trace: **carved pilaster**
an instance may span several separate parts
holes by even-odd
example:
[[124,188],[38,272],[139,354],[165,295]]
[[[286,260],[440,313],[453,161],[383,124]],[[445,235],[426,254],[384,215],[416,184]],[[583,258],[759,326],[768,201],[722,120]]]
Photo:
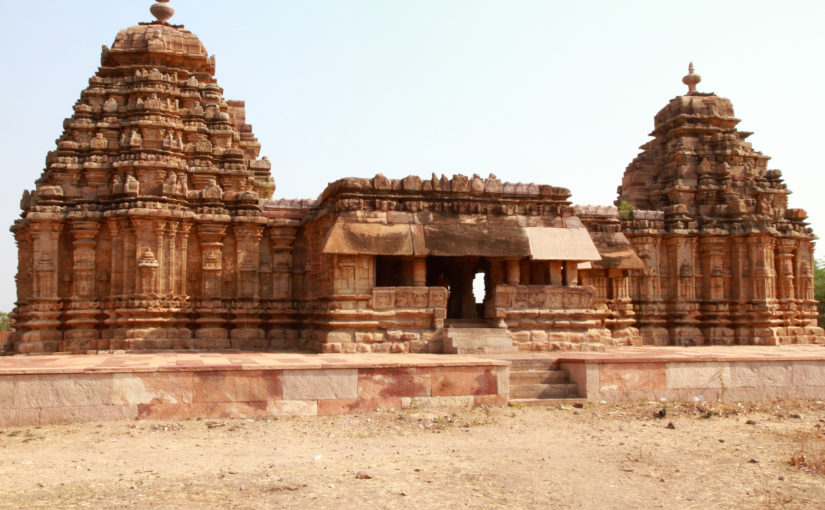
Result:
[[175,271],[173,291],[176,296],[183,296],[187,295],[186,281],[187,281],[188,242],[192,224],[184,222],[179,225],[178,230],[178,234],[176,237],[177,247],[176,251],[178,255],[175,266]]
[[58,223],[34,223],[31,228],[34,248],[34,258],[35,274],[33,294],[35,298],[58,298],[58,260],[59,248],[58,243],[62,225]]
[[295,229],[286,227],[275,227],[270,230],[270,244],[272,252],[273,261],[272,266],[272,290],[271,294],[274,299],[289,299],[292,292],[292,280],[291,276],[292,266],[292,248],[295,238]]
[[204,299],[219,299],[221,296],[222,260],[223,240],[226,229],[226,225],[220,224],[199,224],[197,232],[201,247],[202,255],[202,287],[201,292]]
[[259,294],[258,283],[258,270],[259,264],[260,242],[262,235],[263,225],[251,224],[253,225],[238,225],[234,226],[234,231],[236,239],[237,269],[237,276],[238,280],[237,291],[237,297],[257,299]]
[[791,239],[780,239],[776,245],[776,254],[777,266],[779,270],[778,279],[778,297],[781,299],[795,299],[794,264],[793,258],[796,247],[796,242]]
[[96,237],[99,227],[98,221],[75,221],[70,224],[73,249],[72,280],[72,297],[90,298],[94,295],[95,256]]

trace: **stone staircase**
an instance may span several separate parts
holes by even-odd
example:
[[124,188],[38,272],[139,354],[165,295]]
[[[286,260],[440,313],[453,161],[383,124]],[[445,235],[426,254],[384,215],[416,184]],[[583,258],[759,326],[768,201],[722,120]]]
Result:
[[526,359],[511,359],[510,374],[510,404],[527,406],[544,405],[552,405],[570,402],[582,402],[586,399],[579,398],[577,384],[570,383],[568,371],[560,368],[558,362],[551,359],[533,358]]
[[513,346],[511,334],[506,329],[478,327],[446,327],[444,335],[444,352],[452,354],[505,354],[517,352],[517,348]]

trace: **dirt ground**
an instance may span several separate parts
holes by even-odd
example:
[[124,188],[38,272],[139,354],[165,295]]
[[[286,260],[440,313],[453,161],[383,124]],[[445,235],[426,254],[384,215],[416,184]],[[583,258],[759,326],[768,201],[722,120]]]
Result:
[[825,496],[825,402],[778,402],[767,404],[670,404],[642,402],[622,405],[586,403],[581,407],[499,408],[452,411],[397,411],[339,417],[215,420],[172,422],[114,422],[42,427],[0,429],[0,508],[304,508],[323,509],[366,508],[602,508],[824,508]]

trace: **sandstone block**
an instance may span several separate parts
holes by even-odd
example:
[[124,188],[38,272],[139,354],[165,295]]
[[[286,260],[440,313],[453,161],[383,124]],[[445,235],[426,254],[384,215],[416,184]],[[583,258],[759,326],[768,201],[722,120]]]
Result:
[[40,408],[17,408],[13,409],[7,408],[0,408],[0,427],[11,427],[36,426],[40,424]]
[[730,375],[730,368],[728,363],[712,362],[701,362],[697,363],[668,363],[666,368],[667,388],[672,389],[713,388],[730,388],[731,384]]
[[288,400],[310,400],[327,399],[358,398],[358,371],[354,369],[335,369],[331,370],[291,370],[283,373],[283,399]]
[[498,379],[495,367],[437,367],[432,370],[432,396],[448,396],[494,394],[498,393]]
[[497,373],[497,388],[496,390],[499,395],[509,395],[510,391],[510,383],[509,385],[510,377],[509,375],[510,371],[510,366],[503,366],[501,367],[497,367],[496,371]]
[[372,343],[373,341],[373,337],[371,333],[367,332],[356,332],[355,335],[355,339],[356,343]]
[[83,407],[112,404],[113,381],[111,374],[69,374],[59,377],[52,375],[17,375],[14,391],[14,403],[18,406],[25,402],[27,407],[49,407],[53,408],[68,407]]
[[771,362],[749,363],[734,363],[729,364],[730,378],[729,388],[747,387],[754,388],[777,387],[785,387],[793,385],[792,376],[792,362]]
[[210,372],[194,372],[194,385],[193,402],[198,403],[267,401],[282,399],[283,393],[281,371],[210,371]]
[[97,421],[133,420],[138,417],[138,405],[94,405],[89,406],[49,407],[42,408],[40,411],[40,424],[45,425]]
[[358,370],[358,398],[363,399],[377,399],[391,397],[408,397],[427,396],[431,395],[432,379],[431,370],[423,368],[368,368]]
[[546,331],[540,330],[534,330],[530,332],[530,338],[532,342],[537,343],[541,343],[546,342],[548,337]]
[[15,376],[0,375],[0,409],[6,409],[18,407],[14,405],[14,389],[16,380]]
[[171,404],[178,403],[189,403],[193,401],[194,375],[189,373],[158,372],[160,373],[113,373],[112,403],[117,405],[159,403]]
[[332,332],[328,332],[326,336],[326,341],[329,343],[348,343],[352,342],[352,334],[347,332],[337,331]]
[[[793,363],[792,372],[792,384],[795,386],[810,386],[825,387],[825,361],[799,361]],[[816,398],[821,398],[821,394]]]
[[667,380],[664,363],[609,363],[600,365],[599,372],[599,391],[605,391],[647,390],[665,388]]

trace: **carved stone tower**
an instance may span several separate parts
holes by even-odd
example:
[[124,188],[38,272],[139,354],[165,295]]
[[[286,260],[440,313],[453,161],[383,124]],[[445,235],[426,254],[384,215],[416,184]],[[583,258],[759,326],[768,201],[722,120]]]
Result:
[[823,331],[816,326],[817,309],[813,294],[813,232],[807,227],[805,210],[788,208],[788,191],[779,171],[767,169],[768,157],[755,150],[746,140],[751,133],[739,131],[730,100],[695,90],[701,79],[691,65],[683,81],[690,91],[675,98],[655,116],[653,140],[642,146],[643,152],[626,168],[617,204],[625,201],[636,208],[634,218],[624,222],[624,230],[647,267],[633,278],[631,292],[641,333],[647,343],[687,345],[707,343],[775,343],[823,341]]
[[244,119],[244,102],[225,100],[215,78],[215,61],[194,34],[168,22],[175,10],[161,0],[150,9],[157,19],[118,32],[111,48],[103,46],[101,65],[75,105],[72,117],[66,120],[55,151],[48,153],[45,170],[32,191],[23,193],[21,218],[12,227],[19,250],[14,347],[17,352],[83,351],[93,349],[200,348],[229,346],[228,325],[236,338],[256,339],[265,336],[254,316],[259,304],[256,284],[260,241],[266,221],[262,216],[259,195],[271,196],[274,187],[267,159],[257,160],[260,146]]

